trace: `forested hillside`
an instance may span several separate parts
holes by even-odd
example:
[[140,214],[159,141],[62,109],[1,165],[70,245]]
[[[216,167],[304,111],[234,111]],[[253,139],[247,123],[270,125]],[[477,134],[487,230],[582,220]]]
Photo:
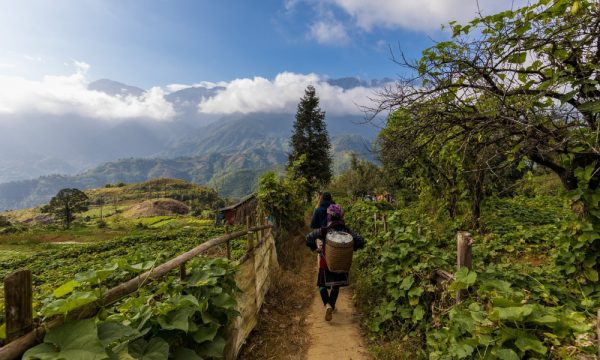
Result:
[[[46,202],[62,188],[70,187],[88,189],[121,182],[136,183],[158,178],[176,178],[214,187],[224,196],[236,198],[240,198],[252,192],[256,187],[258,177],[267,170],[279,170],[287,161],[287,142],[284,137],[273,138],[271,143],[263,143],[261,139],[255,139],[240,132],[242,139],[234,145],[241,147],[236,150],[222,151],[191,157],[144,159],[125,159],[114,162],[109,162],[78,175],[69,176],[63,175],[50,175],[31,180],[18,181],[0,184],[0,210],[37,206]],[[347,135],[332,138],[335,160],[335,168],[338,172],[348,168],[351,153],[358,153],[367,158],[372,158],[370,151],[370,142],[358,135]],[[223,139],[219,133],[216,139]]]

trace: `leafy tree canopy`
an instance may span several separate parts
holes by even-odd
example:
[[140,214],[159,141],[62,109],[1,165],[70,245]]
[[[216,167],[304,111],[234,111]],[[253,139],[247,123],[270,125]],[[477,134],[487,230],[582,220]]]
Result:
[[42,211],[48,213],[52,214],[63,222],[65,228],[69,228],[71,223],[74,219],[74,214],[80,212],[86,211],[88,208],[88,197],[85,193],[78,189],[72,188],[66,188],[61,190],[50,200],[49,204],[43,207]]

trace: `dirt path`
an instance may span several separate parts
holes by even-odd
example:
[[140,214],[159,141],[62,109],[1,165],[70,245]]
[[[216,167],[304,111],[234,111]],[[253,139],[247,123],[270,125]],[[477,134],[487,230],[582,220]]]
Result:
[[307,355],[307,359],[314,360],[336,360],[340,359],[351,360],[359,360],[368,359],[367,352],[360,332],[358,320],[355,315],[351,299],[351,290],[348,288],[342,288],[336,305],[336,311],[333,315],[332,321],[328,322],[324,319],[325,311],[320,297],[315,288],[315,296],[307,320],[310,337],[310,344]]
[[326,322],[324,318],[325,313],[316,284],[316,270],[315,257],[304,244],[304,236],[309,230],[303,229],[294,235],[289,247],[279,257],[281,272],[274,277],[272,287],[267,296],[260,312],[258,324],[247,340],[238,358],[240,360],[325,360],[329,359],[342,360],[365,360],[369,358],[359,329],[358,321],[354,313],[351,298],[351,288],[342,288],[338,299],[336,311],[331,322]]

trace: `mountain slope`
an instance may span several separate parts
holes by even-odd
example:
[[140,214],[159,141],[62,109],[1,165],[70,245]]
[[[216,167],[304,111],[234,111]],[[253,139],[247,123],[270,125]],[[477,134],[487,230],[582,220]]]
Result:
[[[58,175],[45,176],[37,179],[17,181],[0,184],[0,210],[30,207],[46,203],[62,188],[71,187],[83,189],[98,188],[107,184],[123,182],[128,183],[135,183],[157,178],[175,178],[189,181],[198,184],[208,184],[218,189],[221,195],[238,198],[243,196],[254,190],[258,177],[266,171],[273,169],[282,169],[287,161],[287,154],[285,148],[272,146],[256,146],[248,149],[225,152],[215,152],[203,155],[170,159],[160,158],[145,159],[133,158],[106,163],[80,174],[72,176]],[[367,157],[371,156],[368,152],[369,144],[368,140],[356,135],[335,136],[332,140],[334,157],[334,169],[339,172],[347,168],[350,152],[355,152]],[[285,143],[285,139],[280,139],[279,144]]]
[[[117,182],[139,182],[158,177],[180,178],[200,184],[209,184],[222,190],[225,195],[240,197],[253,190],[258,176],[268,169],[279,169],[287,162],[288,142],[295,114],[271,113],[234,114],[223,116],[198,113],[198,105],[202,99],[212,97],[224,88],[199,86],[185,88],[165,95],[165,99],[171,103],[177,115],[170,121],[151,121],[147,119],[136,119],[125,121],[101,121],[73,114],[51,115],[25,115],[17,119],[5,114],[0,116],[0,184],[0,209],[28,207],[47,202],[60,189],[66,187],[91,188]],[[334,150],[334,171],[339,172],[347,168],[350,151],[371,159],[370,146],[379,130],[373,126],[361,124],[365,121],[361,116],[343,116],[325,115]],[[144,89],[105,79],[88,84],[89,89],[121,97],[140,96],[144,94]],[[369,83],[351,77],[330,81],[340,87],[365,86]]]

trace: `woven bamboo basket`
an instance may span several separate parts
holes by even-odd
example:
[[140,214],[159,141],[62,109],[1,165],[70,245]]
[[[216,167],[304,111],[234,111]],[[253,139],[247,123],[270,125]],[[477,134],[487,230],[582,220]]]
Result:
[[325,245],[325,255],[327,264],[329,271],[337,273],[344,272],[349,272],[352,262],[354,244],[353,243],[352,235],[344,232],[336,232],[327,235]]

